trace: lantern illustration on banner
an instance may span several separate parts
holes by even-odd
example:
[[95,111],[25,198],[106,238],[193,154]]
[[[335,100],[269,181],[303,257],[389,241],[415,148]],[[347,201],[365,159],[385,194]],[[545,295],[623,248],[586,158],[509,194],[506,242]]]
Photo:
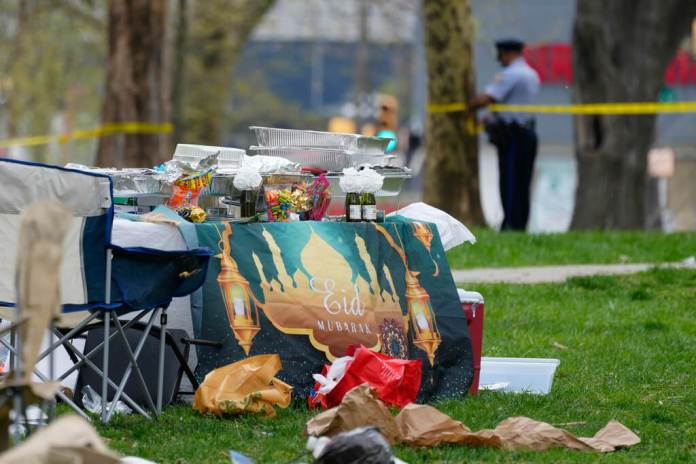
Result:
[[[442,340],[437,327],[429,295],[425,289],[421,286],[418,278],[419,272],[410,270],[398,231],[395,224],[395,232],[402,245],[398,245],[384,227],[377,224],[372,225],[382,234],[390,245],[399,255],[403,262],[405,270],[405,280],[406,286],[405,295],[408,311],[408,315],[413,333],[413,344],[418,348],[426,352],[430,365],[434,367],[435,353]],[[432,239],[432,231],[429,235]]]
[[433,274],[435,277],[439,275],[439,266],[432,256],[431,251],[431,245],[433,237],[433,233],[428,225],[424,223],[415,222],[413,223],[414,231],[414,237],[420,241],[424,246],[428,252],[433,263],[435,267],[435,271]]
[[225,223],[223,232],[221,236],[222,247],[221,262],[221,270],[217,278],[221,291],[230,325],[237,341],[247,356],[252,346],[252,340],[260,330],[258,307],[257,303],[250,288],[249,283],[240,273],[236,263],[231,256],[230,238],[232,234],[230,223]]
[[417,278],[419,273],[407,269],[405,277],[406,283],[406,287],[405,296],[408,308],[409,316],[413,333],[413,342],[416,347],[426,352],[429,362],[433,366],[436,351],[441,342],[441,338],[434,319],[429,295],[421,286]]

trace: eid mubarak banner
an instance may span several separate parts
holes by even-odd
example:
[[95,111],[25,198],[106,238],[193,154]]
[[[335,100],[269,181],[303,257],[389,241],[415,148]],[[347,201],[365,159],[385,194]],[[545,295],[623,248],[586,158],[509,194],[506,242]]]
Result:
[[214,368],[257,354],[278,353],[284,365],[278,377],[294,386],[296,396],[305,396],[313,382],[311,374],[320,372],[324,364],[344,355],[349,345],[360,344],[393,357],[423,360],[422,397],[462,395],[467,391],[473,375],[471,348],[466,321],[436,228],[428,224],[394,221],[381,224],[365,223],[304,222],[255,224],[207,223],[195,226],[200,244],[219,253],[211,262],[205,285],[202,310],[193,316],[196,338],[219,342],[223,347],[198,347],[198,375],[202,376]]

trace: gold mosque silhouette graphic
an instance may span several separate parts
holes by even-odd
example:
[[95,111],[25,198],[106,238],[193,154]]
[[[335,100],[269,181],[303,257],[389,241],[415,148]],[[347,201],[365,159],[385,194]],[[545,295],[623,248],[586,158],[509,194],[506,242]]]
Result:
[[[267,255],[259,256],[256,249],[251,254],[257,270],[262,295],[255,295],[249,281],[240,272],[231,252],[233,227],[230,223],[224,223],[218,231],[220,238],[220,271],[217,278],[231,329],[241,348],[249,355],[255,336],[261,331],[260,312],[280,331],[287,334],[305,335],[316,349],[324,352],[330,361],[344,355],[348,346],[359,343],[373,350],[397,357],[408,358],[408,331],[412,334],[413,346],[425,352],[432,366],[441,339],[429,295],[419,282],[419,272],[410,269],[397,228],[394,229],[397,240],[381,224],[372,224],[402,260],[404,268],[406,316],[402,313],[401,304],[389,267],[384,263],[382,271],[392,290],[384,292],[379,288],[377,272],[363,238],[356,234],[352,236],[369,278],[359,275],[355,276],[348,261],[352,257],[344,257],[311,229],[309,239],[302,249],[300,257],[304,272],[295,271],[290,276],[283,261],[279,244],[265,228],[260,237],[267,245],[274,265],[278,271],[278,278],[268,279],[262,271],[262,259],[269,259]],[[432,233],[427,225],[413,225],[413,236],[430,252]],[[435,276],[440,272],[434,260]]]

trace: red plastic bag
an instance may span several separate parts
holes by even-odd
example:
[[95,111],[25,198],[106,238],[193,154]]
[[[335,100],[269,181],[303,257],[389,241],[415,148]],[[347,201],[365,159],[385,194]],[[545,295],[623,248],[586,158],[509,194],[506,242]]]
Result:
[[[315,384],[314,393],[310,395],[309,402],[310,407],[314,407],[318,404],[325,408],[330,408],[340,404],[345,394],[354,387],[366,383],[375,388],[379,399],[390,405],[402,407],[415,401],[420,388],[422,365],[421,360],[406,360],[394,358],[375,352],[361,345],[356,345],[348,348],[347,355],[355,358],[347,364],[343,377],[327,394],[319,393],[320,383]],[[322,371],[322,375],[326,376],[331,366],[325,365]]]

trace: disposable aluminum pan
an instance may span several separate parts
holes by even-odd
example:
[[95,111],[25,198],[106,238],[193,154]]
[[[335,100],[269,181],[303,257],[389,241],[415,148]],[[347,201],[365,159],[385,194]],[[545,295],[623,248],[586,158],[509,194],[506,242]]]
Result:
[[319,169],[332,172],[339,172],[348,167],[356,167],[363,164],[378,165],[387,165],[393,156],[378,153],[374,154],[356,153],[341,149],[333,149],[309,147],[262,147],[253,146],[248,149],[252,156],[256,155],[260,155],[281,157],[307,168]]
[[391,139],[375,137],[369,137],[356,134],[346,134],[304,130],[286,129],[251,126],[250,128],[256,136],[259,146],[264,147],[310,147],[340,149],[352,152],[375,154],[384,154]]
[[157,194],[161,193],[162,187],[160,181],[155,178],[151,173],[145,170],[135,169],[130,170],[112,171],[107,173],[112,178],[114,196],[121,197],[126,197],[138,195]]
[[345,150],[335,149],[309,148],[283,147],[258,147],[254,146],[249,149],[251,156],[258,155],[273,156],[285,158],[294,163],[297,163],[304,167],[332,171],[340,171],[344,168],[349,166],[349,155]]

